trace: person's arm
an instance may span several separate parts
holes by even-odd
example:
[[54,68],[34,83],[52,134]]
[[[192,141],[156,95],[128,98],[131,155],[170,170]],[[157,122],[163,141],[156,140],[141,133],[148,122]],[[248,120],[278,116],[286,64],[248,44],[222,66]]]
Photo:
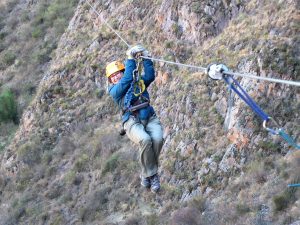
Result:
[[142,78],[144,81],[146,88],[153,82],[155,78],[155,74],[154,67],[152,60],[147,59],[143,59],[144,73],[145,73],[142,77]]
[[113,98],[116,102],[120,102],[119,101],[126,93],[130,86],[132,81],[133,81],[133,71],[136,67],[136,65],[135,60],[131,59],[127,59],[125,63],[125,69],[123,77],[122,77],[118,83],[114,85],[109,89],[109,93]]

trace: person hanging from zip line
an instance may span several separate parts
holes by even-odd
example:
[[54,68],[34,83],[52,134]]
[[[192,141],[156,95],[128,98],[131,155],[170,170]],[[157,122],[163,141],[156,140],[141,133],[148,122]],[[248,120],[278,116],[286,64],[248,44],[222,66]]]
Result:
[[[149,59],[140,58],[140,56],[150,57],[150,54],[143,46],[137,45],[128,49],[126,53],[127,57],[125,64],[119,61],[113,61],[106,66],[106,76],[108,79],[109,84],[108,91],[109,93],[122,111],[123,134],[126,133],[130,140],[139,146],[139,159],[141,167],[141,172],[140,177],[142,186],[149,189],[154,193],[158,192],[160,188],[160,182],[158,173],[159,157],[163,143],[163,128],[153,108],[150,104],[150,97],[147,89],[154,80],[155,78],[155,74],[153,62]],[[141,65],[143,66],[144,71],[141,75]]]

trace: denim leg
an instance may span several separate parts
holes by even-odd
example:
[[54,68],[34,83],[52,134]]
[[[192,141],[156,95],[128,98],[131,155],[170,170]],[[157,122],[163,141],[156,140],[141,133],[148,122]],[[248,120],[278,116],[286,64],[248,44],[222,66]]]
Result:
[[156,163],[158,166],[158,161],[159,157],[163,144],[163,129],[161,124],[159,120],[156,116],[152,116],[149,120],[145,130],[150,135],[152,142],[153,149],[155,153],[156,159]]
[[156,154],[153,149],[151,136],[145,131],[145,128],[143,124],[142,124],[137,120],[133,117],[130,117],[128,121],[124,124],[124,127],[126,131],[126,133],[130,140],[139,145],[140,157],[140,161],[142,169],[142,176],[144,177],[148,177],[152,176],[157,173],[158,167]]

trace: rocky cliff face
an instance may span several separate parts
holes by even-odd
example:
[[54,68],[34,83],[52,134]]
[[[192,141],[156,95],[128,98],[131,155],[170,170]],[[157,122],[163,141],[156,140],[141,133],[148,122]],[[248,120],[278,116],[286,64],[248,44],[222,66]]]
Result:
[[[299,80],[299,5],[297,1],[265,1],[261,0],[241,1],[220,0],[208,1],[122,1],[92,1],[101,15],[98,19],[85,1],[80,1],[67,29],[60,39],[49,66],[38,86],[36,95],[23,114],[19,128],[12,142],[1,154],[0,195],[0,224],[225,224],[298,224],[300,215],[299,189],[286,187],[288,183],[299,183],[300,159],[299,153],[279,138],[268,134],[261,126],[262,121],[235,95],[232,110],[228,110],[228,92],[224,82],[210,80],[204,73],[162,63],[156,63],[156,79],[150,89],[153,105],[164,126],[165,142],[161,156],[161,169],[162,190],[157,196],[142,189],[139,184],[139,166],[137,160],[137,146],[133,146],[127,137],[120,137],[118,133],[120,116],[114,104],[106,92],[106,82],[103,75],[106,63],[115,59],[124,59],[126,47],[106,26],[104,20],[109,22],[130,44],[142,43],[157,57],[179,62],[205,66],[211,62],[224,62],[233,70],[284,79]],[[275,118],[296,138],[299,134],[299,88],[242,78],[240,83],[263,110]]]

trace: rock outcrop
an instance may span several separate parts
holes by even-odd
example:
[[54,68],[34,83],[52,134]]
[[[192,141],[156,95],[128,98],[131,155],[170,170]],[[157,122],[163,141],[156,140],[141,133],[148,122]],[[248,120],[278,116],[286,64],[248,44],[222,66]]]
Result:
[[[152,103],[164,126],[165,141],[162,153],[160,170],[162,185],[161,193],[154,195],[142,189],[139,184],[139,171],[137,148],[130,143],[129,139],[118,135],[120,115],[111,99],[106,93],[106,81],[103,75],[106,63],[117,58],[125,58],[126,45],[106,27],[107,22],[132,44],[141,42],[156,56],[172,61],[205,66],[210,62],[223,62],[235,71],[279,78],[299,80],[299,12],[297,1],[281,1],[267,2],[262,0],[240,1],[233,0],[195,1],[175,1],[171,0],[153,1],[92,1],[100,14],[98,18],[86,2],[81,0],[65,32],[61,37],[49,66],[40,82],[34,99],[24,112],[18,129],[11,143],[1,154],[0,195],[0,224],[224,224],[297,224],[300,214],[299,189],[286,187],[288,183],[299,182],[300,165],[298,152],[282,140],[267,133],[262,127],[262,122],[237,95],[232,96],[233,106],[228,110],[228,89],[222,81],[212,81],[203,73],[163,63],[156,63],[156,80],[151,87]],[[275,118],[296,138],[299,134],[299,91],[296,87],[239,78],[239,82],[262,109]]]

